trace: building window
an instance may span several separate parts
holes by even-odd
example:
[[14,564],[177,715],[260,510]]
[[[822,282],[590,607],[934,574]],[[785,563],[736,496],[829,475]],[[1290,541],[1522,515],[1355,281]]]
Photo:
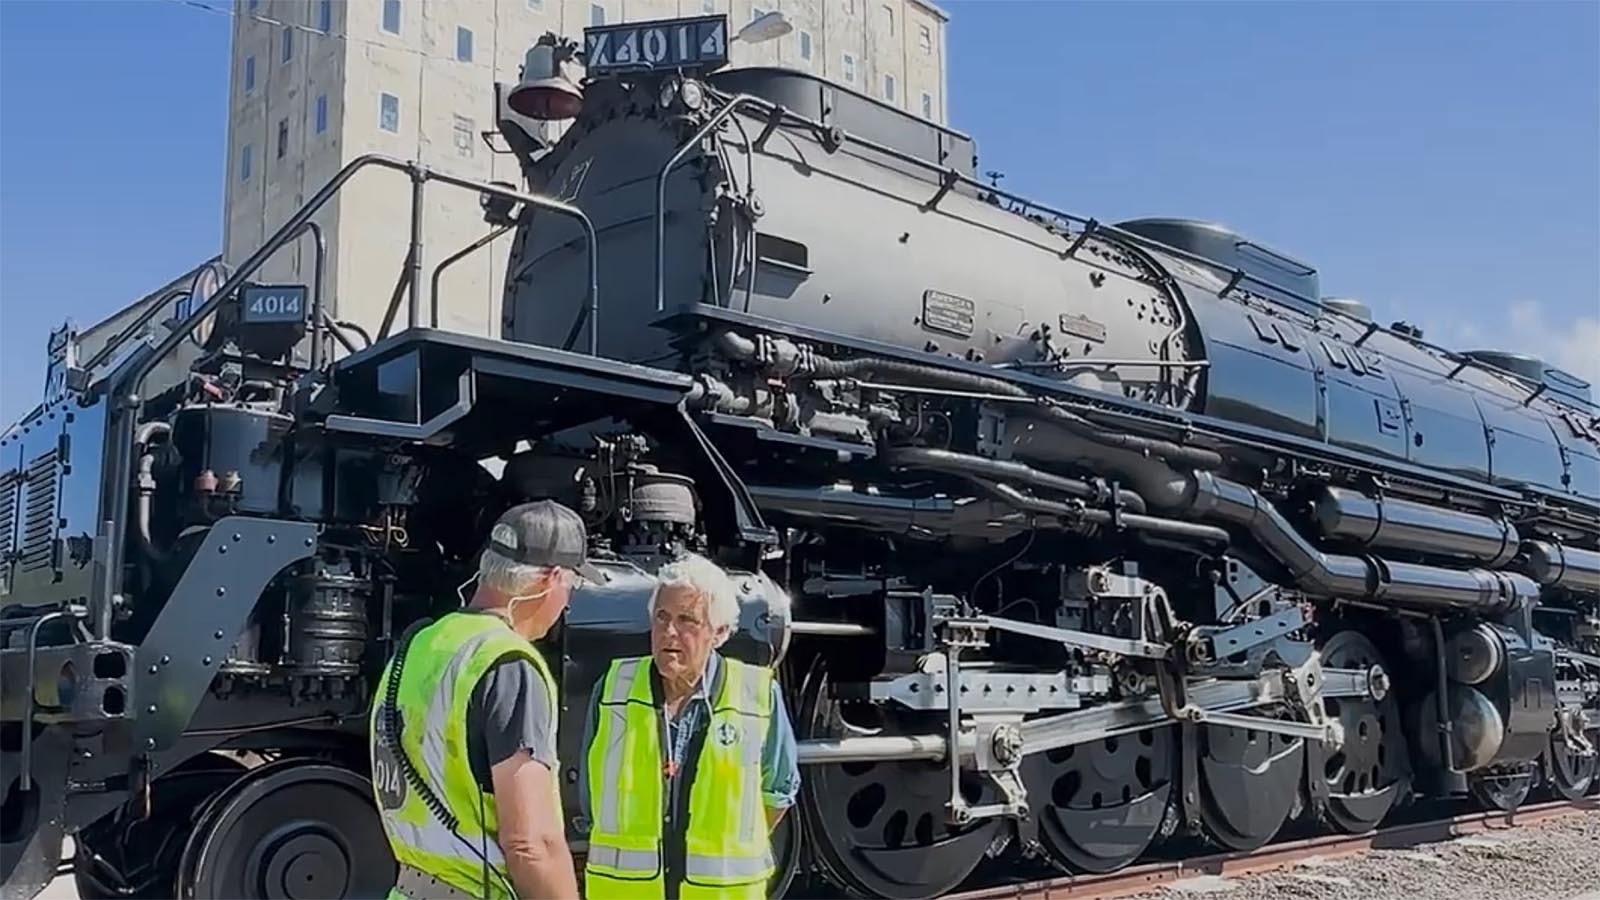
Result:
[[286,119],[280,119],[278,125],[276,147],[276,157],[281,160],[286,154],[288,146],[288,125]]
[[401,17],[400,0],[383,0],[382,23],[383,30],[394,34],[399,34],[401,29]]
[[399,113],[398,96],[383,92],[380,97],[380,128],[385,131],[398,134],[399,128]]
[[592,3],[590,6],[590,26],[604,26],[606,19],[606,11],[604,6],[598,3]]
[[293,32],[291,26],[285,26],[282,35],[282,54],[281,58],[283,62],[287,62],[293,57]]
[[921,103],[922,115],[926,118],[931,120],[933,117],[933,99],[930,93],[924,92],[921,95]]
[[799,31],[799,52],[802,59],[809,61],[812,59],[812,37],[810,33],[806,31]]
[[327,125],[327,97],[324,93],[316,97],[314,118],[315,122],[315,133],[320,134],[325,132]]
[[473,120],[457,115],[454,118],[454,143],[459,155],[468,158],[473,157]]
[[241,151],[240,168],[240,181],[249,181],[251,174],[253,151],[253,146],[246,144]]
[[464,27],[457,27],[456,60],[464,62],[471,62],[473,57],[473,34],[471,30]]
[[887,5],[883,5],[882,10],[885,18],[886,26],[886,34],[890,37],[895,36],[895,22],[893,9]]
[[332,26],[332,0],[320,0],[319,9],[319,29],[325,32],[331,32]]
[[894,76],[886,74],[884,77],[884,98],[891,103],[896,102],[896,84]]
[[253,90],[255,83],[255,59],[253,55],[246,57],[244,64],[244,91],[247,93]]
[[921,49],[925,54],[930,53],[932,48],[931,31],[927,25],[919,25],[919,45]]
[[855,60],[854,56],[846,52],[842,57],[842,68],[845,81],[854,85],[856,79]]

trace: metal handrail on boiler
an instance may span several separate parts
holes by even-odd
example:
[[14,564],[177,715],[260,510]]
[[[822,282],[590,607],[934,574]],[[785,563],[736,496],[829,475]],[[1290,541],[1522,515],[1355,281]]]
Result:
[[[766,102],[753,95],[740,93],[728,99],[720,109],[674,152],[658,173],[655,214],[655,275],[656,313],[662,313],[665,307],[665,211],[666,182],[671,171],[681,162],[685,155],[742,106],[749,105],[761,106]],[[754,153],[756,148],[751,147],[749,152]]]
[[[409,252],[408,327],[419,326],[421,272],[423,188],[429,180],[539,208],[579,220],[588,242],[589,277],[585,295],[586,306],[597,320],[598,294],[598,239],[593,223],[581,209],[563,202],[429,169],[424,165],[379,154],[364,154],[348,163],[238,267],[214,293],[108,390],[115,424],[109,438],[111,467],[102,489],[101,508],[108,511],[98,526],[105,539],[106,559],[97,569],[90,603],[94,637],[109,639],[114,599],[121,577],[128,516],[129,481],[132,470],[132,445],[145,382],[157,366],[277,251],[309,230],[317,241],[319,263],[324,246],[320,230],[310,220],[357,172],[372,166],[406,173],[412,182]],[[320,274],[312,326],[313,353],[321,363],[319,349],[325,323],[320,309]],[[597,321],[591,331],[591,354],[597,346]]]

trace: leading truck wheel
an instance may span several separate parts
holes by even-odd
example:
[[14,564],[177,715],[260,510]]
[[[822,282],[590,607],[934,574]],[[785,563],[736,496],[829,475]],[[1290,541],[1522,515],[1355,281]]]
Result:
[[128,806],[80,831],[74,838],[74,880],[80,900],[159,898],[172,896],[183,847],[207,798],[221,792],[248,770],[239,761],[209,751],[192,758],[150,784],[150,816]]
[[209,897],[260,900],[288,898],[384,897],[395,882],[396,869],[367,778],[343,767],[297,760],[286,760],[256,769],[214,799],[200,818],[184,850],[179,870],[178,897]]

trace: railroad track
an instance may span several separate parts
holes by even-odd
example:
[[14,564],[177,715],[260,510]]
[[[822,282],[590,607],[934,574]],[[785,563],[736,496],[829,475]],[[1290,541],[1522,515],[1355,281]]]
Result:
[[1397,825],[1360,835],[1325,835],[1273,844],[1250,852],[1227,852],[1181,860],[1161,861],[1138,865],[1104,875],[1077,875],[988,887],[947,895],[952,900],[1084,900],[1124,896],[1139,893],[1167,883],[1204,875],[1237,876],[1283,869],[1311,857],[1323,858],[1354,855],[1371,849],[1401,849],[1475,833],[1511,828],[1588,811],[1600,811],[1600,799],[1589,798],[1576,801],[1556,801],[1526,805],[1511,813],[1478,811],[1444,818]]

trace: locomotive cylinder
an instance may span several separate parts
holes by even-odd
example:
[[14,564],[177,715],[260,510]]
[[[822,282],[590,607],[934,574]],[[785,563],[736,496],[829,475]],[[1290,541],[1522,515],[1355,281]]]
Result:
[[1436,508],[1410,501],[1369,496],[1353,490],[1326,486],[1313,502],[1314,518],[1324,538],[1353,542],[1362,546],[1468,558],[1495,567],[1504,565],[1517,554],[1519,543],[1518,533],[1510,523],[1499,519]]

